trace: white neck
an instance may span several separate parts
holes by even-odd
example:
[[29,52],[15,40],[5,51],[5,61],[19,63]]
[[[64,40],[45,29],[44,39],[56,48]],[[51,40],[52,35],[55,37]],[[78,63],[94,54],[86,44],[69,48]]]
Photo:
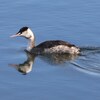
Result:
[[27,49],[29,51],[33,48],[35,47],[35,38],[33,33],[29,28],[27,32],[30,34],[29,43]]
[[29,51],[36,46],[35,45],[35,44],[33,40],[29,40],[28,46],[27,49]]

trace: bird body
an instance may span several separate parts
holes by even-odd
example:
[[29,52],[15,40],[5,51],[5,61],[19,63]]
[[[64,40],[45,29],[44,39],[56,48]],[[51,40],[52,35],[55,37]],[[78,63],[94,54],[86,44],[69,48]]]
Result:
[[36,46],[35,45],[35,38],[34,34],[31,29],[27,27],[22,27],[24,28],[21,28],[17,34],[10,36],[13,37],[20,36],[24,37],[29,40],[29,44],[27,50],[29,51],[27,52],[39,54],[48,53],[61,53],[59,54],[63,53],[74,54],[79,54],[80,53],[80,49],[74,45],[64,41],[60,40],[51,40],[43,42]]

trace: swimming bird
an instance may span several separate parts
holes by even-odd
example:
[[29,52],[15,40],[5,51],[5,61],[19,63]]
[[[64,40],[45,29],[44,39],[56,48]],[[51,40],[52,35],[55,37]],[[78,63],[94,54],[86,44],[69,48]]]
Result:
[[61,53],[75,54],[75,55],[80,54],[80,50],[79,47],[77,47],[74,45],[64,41],[60,40],[51,40],[43,42],[36,46],[35,45],[35,38],[34,34],[30,28],[25,26],[26,27],[22,27],[16,34],[11,36],[12,37],[24,37],[29,40],[29,44],[26,50],[31,53],[38,54],[45,54],[43,53],[47,54],[45,53],[49,54],[56,53],[63,54]]

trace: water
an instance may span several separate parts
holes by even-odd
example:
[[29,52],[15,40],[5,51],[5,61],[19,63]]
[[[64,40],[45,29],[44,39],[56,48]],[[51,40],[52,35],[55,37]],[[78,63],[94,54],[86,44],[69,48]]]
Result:
[[[11,0],[10,1],[4,0],[0,0],[0,26],[1,24],[0,31],[0,69],[0,99],[3,100],[23,100],[21,99],[28,100],[26,99],[35,100],[74,100],[100,100],[100,56],[99,49],[93,50],[87,50],[87,47],[100,47],[100,18],[99,19],[100,13],[100,1],[98,0],[40,0],[27,0],[29,1],[19,0],[15,1]],[[66,56],[60,57],[56,56],[56,58],[49,56],[42,56],[32,57],[24,52],[24,48],[26,47],[27,41],[26,39],[20,38],[11,39],[9,36],[16,33],[22,26],[29,26],[34,31],[36,38],[36,45],[45,40],[58,39],[68,41],[75,44],[80,47],[85,47],[85,52],[83,49],[83,55],[76,57],[70,57],[66,58]],[[25,65],[29,67],[26,75],[26,70],[22,71],[21,69],[25,68]]]

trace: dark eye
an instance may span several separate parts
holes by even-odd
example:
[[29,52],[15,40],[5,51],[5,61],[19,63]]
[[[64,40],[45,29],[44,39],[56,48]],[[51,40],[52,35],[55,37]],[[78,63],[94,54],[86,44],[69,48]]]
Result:
[[17,33],[15,33],[21,35],[23,33],[19,32]]

